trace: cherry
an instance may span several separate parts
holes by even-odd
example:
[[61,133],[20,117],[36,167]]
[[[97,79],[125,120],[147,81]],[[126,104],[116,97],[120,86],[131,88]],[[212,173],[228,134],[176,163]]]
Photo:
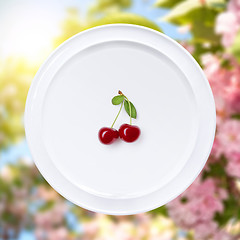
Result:
[[107,145],[111,144],[119,137],[119,133],[116,129],[105,127],[104,127],[100,129],[98,135],[99,139],[101,142],[102,143]]
[[[136,119],[137,115],[137,111],[132,102],[130,102],[128,98],[119,90],[118,93],[119,95],[113,97],[112,100],[112,104],[115,105],[121,105],[120,109],[111,126],[111,128],[105,127],[101,128],[99,131],[98,135],[100,142],[107,145],[111,144],[120,136],[122,140],[123,140],[130,143],[136,141],[140,135],[141,131],[140,131],[139,127],[135,126],[132,125],[132,118]],[[130,117],[130,124],[124,124],[120,127],[119,132],[117,130],[113,129],[113,127],[115,123],[118,118],[123,107],[123,105],[125,110]]]
[[126,142],[133,142],[137,140],[140,135],[141,132],[139,127],[127,124],[124,124],[119,128],[119,132],[120,138]]

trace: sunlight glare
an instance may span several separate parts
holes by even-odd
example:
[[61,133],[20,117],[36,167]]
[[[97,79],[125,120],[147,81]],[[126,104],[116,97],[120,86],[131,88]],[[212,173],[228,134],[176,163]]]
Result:
[[39,4],[27,4],[25,5],[17,6],[13,9],[12,9],[5,22],[6,23],[5,27],[6,31],[3,38],[1,53],[6,56],[10,56],[12,55],[16,56],[23,57],[31,61],[38,61],[47,56],[53,48],[52,44],[53,38],[57,36],[59,31],[59,23],[54,16],[54,11],[46,6]]

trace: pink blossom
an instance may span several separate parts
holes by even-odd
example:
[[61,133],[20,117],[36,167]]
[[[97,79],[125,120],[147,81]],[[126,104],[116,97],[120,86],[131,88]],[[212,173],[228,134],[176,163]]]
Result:
[[98,232],[99,226],[96,221],[91,221],[93,222],[85,223],[84,222],[83,227],[84,233],[91,236],[96,234]]
[[233,113],[240,112],[240,68],[238,67],[239,68],[235,68],[231,77],[231,81],[229,86],[226,89],[226,94],[227,96],[226,100]]
[[[170,217],[175,221],[177,225],[187,230],[194,229],[198,238],[195,239],[203,239],[208,236],[214,233],[217,228],[217,224],[213,222],[214,217],[217,212],[223,212],[224,208],[222,201],[224,199],[228,196],[224,189],[218,187],[216,183],[213,179],[208,179],[204,181],[201,181],[201,175],[195,181],[186,191],[167,205],[169,212]],[[204,230],[206,233],[200,233]],[[208,226],[209,226],[207,230],[204,229]]]
[[219,187],[218,192],[219,199],[224,200],[226,200],[228,198],[228,194],[226,190],[227,189],[220,188]]
[[228,11],[233,12],[236,16],[237,17],[237,21],[240,22],[240,1],[238,0],[231,0],[228,5]]
[[27,204],[25,200],[26,199],[18,199],[18,201],[14,201],[10,206],[10,209],[12,212],[13,213],[17,216],[25,215],[23,214],[25,213],[27,208]]
[[64,227],[58,227],[60,228],[52,229],[49,231],[48,232],[48,239],[51,240],[66,240],[68,237],[68,232],[66,228]]
[[59,197],[58,193],[51,188],[48,188],[44,186],[40,186],[38,187],[38,191],[37,195],[41,198],[46,201],[50,201],[55,200]]
[[65,227],[51,228],[42,228],[38,227],[35,229],[35,233],[36,239],[41,240],[67,240],[68,238],[68,231]]
[[222,42],[223,46],[228,47],[230,47],[234,42],[236,36],[240,27],[240,7],[239,0],[231,0],[228,5],[227,10],[227,11],[222,13],[217,17],[216,26],[216,33],[221,34],[222,36]]
[[233,152],[239,152],[240,150],[240,121],[231,119],[229,119],[225,121],[219,126],[217,134],[217,138],[224,154],[227,155],[231,154]]
[[211,221],[209,222],[205,222],[197,224],[195,228],[194,229],[195,235],[194,233],[195,239],[200,239],[198,240],[208,239],[212,236],[214,235],[214,234],[217,230],[217,224],[215,222]]
[[35,214],[35,219],[34,217],[35,223],[36,225],[40,227],[44,227],[46,228],[51,226],[51,212],[39,212]]
[[41,240],[46,239],[46,235],[44,230],[42,228],[38,227],[36,227],[35,230],[35,236],[37,240]]
[[191,31],[192,26],[190,24],[186,24],[188,25],[184,25],[177,28],[179,29],[177,29],[179,33],[184,34],[189,33],[190,29]]
[[234,236],[233,236],[222,230],[223,231],[217,231],[214,235],[213,240],[233,240],[235,239]]
[[[215,138],[211,152],[211,155],[215,157],[217,160],[223,153],[223,149],[222,149],[218,139],[216,138]],[[208,166],[207,163],[206,166]]]
[[194,51],[194,46],[189,44],[186,42],[181,42],[181,44],[188,52],[192,54]]
[[35,224],[39,226],[40,227],[48,228],[48,227],[59,224],[62,222],[63,222],[65,214],[66,213],[68,208],[67,207],[65,203],[56,203],[54,207],[53,205],[53,208],[46,210],[48,211],[37,212],[35,215]]
[[221,67],[220,59],[212,55],[208,54],[207,54],[202,57],[202,62],[204,66],[204,71],[212,89],[214,96],[217,111],[218,117],[219,118],[224,118],[228,116],[229,114],[229,110],[226,104],[225,95],[225,90],[229,85],[231,76],[231,72],[226,69],[222,68]]
[[52,218],[51,219],[53,224],[57,224],[63,220],[68,209],[68,206],[63,202],[64,203],[59,203],[55,205],[51,212],[52,216]]
[[226,170],[228,174],[229,175],[235,177],[240,178],[240,149],[239,152],[235,152],[229,153],[227,157],[228,157],[228,162]]
[[222,34],[222,44],[226,47],[230,47],[233,43],[235,39],[237,33],[239,29],[239,25],[237,20],[237,16],[232,12],[228,11],[221,14],[217,17],[216,29],[216,33],[221,34]]

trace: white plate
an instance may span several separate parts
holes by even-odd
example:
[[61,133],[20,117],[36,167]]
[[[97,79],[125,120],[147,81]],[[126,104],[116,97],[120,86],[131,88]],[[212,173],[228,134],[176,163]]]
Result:
[[[25,124],[27,140],[34,160],[40,171],[52,187],[69,200],[80,206],[93,211],[116,215],[122,215],[133,214],[150,210],[165,204],[183,192],[195,179],[203,167],[209,155],[213,142],[215,130],[215,108],[212,93],[207,80],[198,64],[186,50],[170,38],[156,31],[144,27],[122,24],[114,24],[94,28],[78,34],[61,45],[47,60],[38,72],[32,84],[27,101],[25,115]],[[135,105],[138,113],[138,118],[132,122],[140,127],[142,134],[136,142],[130,144],[119,140],[115,144],[108,146],[101,144],[98,139],[98,130],[105,126],[109,127],[120,107],[111,105],[111,99],[119,90],[123,91]],[[123,110],[115,126],[117,129],[121,124],[129,122],[129,118]]]

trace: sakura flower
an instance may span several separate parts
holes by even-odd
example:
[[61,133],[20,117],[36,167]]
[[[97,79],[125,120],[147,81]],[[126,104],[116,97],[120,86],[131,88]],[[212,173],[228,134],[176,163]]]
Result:
[[217,138],[225,155],[228,155],[232,153],[233,152],[239,152],[240,150],[240,121],[231,119],[230,119],[228,120],[227,120],[219,126],[217,136]]
[[228,154],[228,162],[226,170],[229,175],[235,177],[240,178],[240,152],[233,152]]
[[230,47],[233,43],[237,33],[239,29],[239,25],[237,20],[237,16],[232,12],[226,12],[221,14],[217,17],[216,30],[215,28],[216,33],[221,34],[222,34],[222,44],[226,47]]
[[195,230],[194,233],[195,239],[202,239],[200,240],[206,239],[210,239],[210,237],[214,235],[214,234],[217,230],[217,224],[215,222],[211,221],[209,222],[205,222],[197,224],[194,229]]
[[216,234],[214,234],[213,240],[235,240],[235,237],[222,230],[221,231],[217,231]]
[[224,199],[228,196],[224,190],[224,189],[218,187],[216,183],[213,179],[208,179],[204,181],[201,181],[201,177],[198,177],[192,185],[182,194],[167,205],[168,206],[169,214],[174,221],[175,221],[177,225],[187,230],[195,229],[196,239],[206,239],[214,234],[217,228],[217,224],[212,220],[217,212],[223,212],[224,208],[222,201]]
[[48,232],[48,239],[51,240],[67,240],[68,238],[68,232],[66,228],[64,227],[58,227],[60,228],[52,229]]
[[227,10],[227,11],[220,14],[217,18],[215,32],[222,35],[222,42],[223,46],[228,47],[230,47],[233,43],[238,32],[240,28],[240,7],[239,0],[231,0],[228,5]]

